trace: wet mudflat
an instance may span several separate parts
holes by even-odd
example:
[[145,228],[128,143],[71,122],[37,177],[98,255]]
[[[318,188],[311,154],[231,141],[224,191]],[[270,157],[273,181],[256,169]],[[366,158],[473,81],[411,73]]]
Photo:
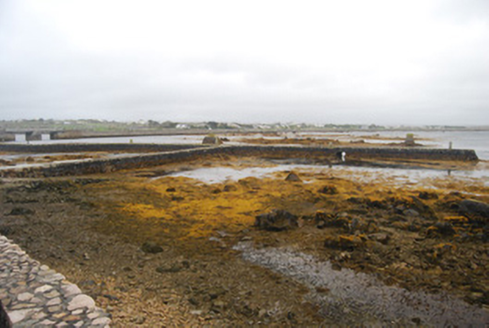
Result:
[[[486,269],[489,263],[487,217],[463,202],[470,199],[489,204],[489,188],[482,180],[449,176],[421,177],[415,181],[368,172],[339,168],[315,170],[309,167],[297,168],[298,179],[287,179],[290,169],[270,170],[276,164],[256,159],[226,159],[219,161],[196,162],[144,170],[86,177],[38,180],[4,180],[0,186],[2,207],[0,232],[18,243],[34,258],[60,271],[113,315],[113,326],[198,325],[259,325],[297,326],[339,323],[347,324],[378,323],[441,325],[448,323],[488,323],[489,277]],[[221,168],[252,171],[252,167],[262,167],[267,173],[258,177],[230,176],[225,180],[202,181],[172,173],[200,168]],[[256,216],[280,210],[290,214],[285,225],[255,227]]]

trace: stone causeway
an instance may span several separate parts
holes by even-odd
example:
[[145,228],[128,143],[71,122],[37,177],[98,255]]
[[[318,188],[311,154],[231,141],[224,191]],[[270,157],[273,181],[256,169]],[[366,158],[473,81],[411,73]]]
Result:
[[70,282],[61,274],[31,258],[17,245],[5,237],[0,235],[0,300],[11,321],[13,327],[39,327],[43,326],[58,327],[98,327],[103,328],[108,327],[111,321],[108,314],[96,306],[92,298],[82,293],[78,286]]

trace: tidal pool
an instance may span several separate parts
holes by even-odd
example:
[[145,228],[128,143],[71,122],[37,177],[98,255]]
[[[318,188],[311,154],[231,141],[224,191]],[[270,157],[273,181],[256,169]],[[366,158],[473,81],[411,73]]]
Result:
[[272,248],[256,249],[248,242],[241,242],[233,248],[242,252],[242,257],[247,261],[267,268],[296,280],[310,288],[310,293],[305,297],[318,306],[321,315],[337,324],[354,325],[389,325],[396,324],[401,325],[456,326],[468,326],[481,327],[489,325],[489,313],[481,308],[466,303],[445,293],[431,294],[419,291],[411,291],[395,286],[388,286],[373,276],[363,273],[357,273],[350,269],[335,270],[330,262],[323,262],[316,260],[313,256],[289,249]]
[[366,183],[371,182],[382,182],[386,185],[411,185],[421,184],[428,187],[427,180],[434,178],[459,179],[468,181],[473,180],[489,186],[489,170],[455,171],[424,169],[406,169],[384,168],[345,166],[344,165],[331,167],[316,165],[288,164],[270,167],[251,167],[243,168],[221,167],[209,167],[173,173],[169,176],[192,178],[208,184],[218,183],[222,183],[226,181],[234,181],[249,177],[254,177],[259,178],[270,177],[277,172],[290,171],[296,171],[306,183],[307,182],[314,179],[314,174],[330,175],[345,178],[353,178],[357,181]]

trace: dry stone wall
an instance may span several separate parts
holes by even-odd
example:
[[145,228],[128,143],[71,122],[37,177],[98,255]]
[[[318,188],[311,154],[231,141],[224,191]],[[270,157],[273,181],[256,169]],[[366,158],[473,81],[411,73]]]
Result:
[[[183,162],[199,158],[224,154],[232,156],[254,156],[263,158],[284,159],[334,160],[338,153],[346,152],[347,160],[394,159],[410,159],[431,161],[478,161],[477,155],[473,150],[453,149],[407,148],[381,148],[351,147],[339,148],[317,147],[285,146],[230,146],[204,147],[190,146],[189,148],[148,154],[141,154],[120,158],[102,159],[26,167],[22,168],[5,168],[0,171],[0,177],[43,177],[66,176],[105,173],[122,170],[143,168],[178,162]],[[93,151],[92,145],[86,145],[85,151]],[[122,146],[118,144],[118,149],[123,150]],[[80,147],[77,151],[84,151]],[[122,145],[131,147],[131,145]]]

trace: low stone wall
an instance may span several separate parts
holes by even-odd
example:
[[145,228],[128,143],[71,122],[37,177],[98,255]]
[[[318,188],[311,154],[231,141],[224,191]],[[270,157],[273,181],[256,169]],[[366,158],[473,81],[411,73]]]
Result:
[[100,152],[104,151],[109,152],[123,151],[128,152],[162,152],[197,148],[202,147],[202,145],[180,144],[119,144],[85,144],[70,143],[66,144],[38,144],[40,145],[32,144],[31,145],[25,144],[0,144],[0,152],[30,153],[34,153],[38,154],[43,153],[62,153],[85,152]]
[[20,247],[5,237],[0,235],[0,299],[5,308],[6,315],[2,312],[0,327],[9,327],[10,322],[15,327],[96,327],[103,328],[108,327],[111,321],[108,314],[97,306],[92,298],[85,294],[74,284],[66,280],[64,276],[28,256]]
[[320,158],[335,159],[338,153],[345,152],[347,159],[353,159],[357,160],[366,159],[410,159],[425,160],[448,161],[477,161],[478,158],[474,150],[456,149],[415,148],[402,148],[384,147],[380,148],[364,147],[312,147],[290,146],[228,146],[222,148],[224,153],[236,155],[245,155],[276,158]]
[[468,150],[413,148],[355,148],[351,147],[339,148],[313,147],[287,146],[220,146],[218,147],[205,147],[132,156],[120,158],[93,160],[65,163],[61,163],[54,165],[34,166],[22,168],[9,168],[0,170],[0,177],[47,177],[105,173],[122,170],[150,167],[171,163],[189,161],[195,159],[218,155],[243,156],[252,156],[276,159],[298,158],[314,160],[335,160],[338,153],[345,152],[347,160],[379,159],[411,159],[431,161],[478,161],[477,156],[473,150]]

